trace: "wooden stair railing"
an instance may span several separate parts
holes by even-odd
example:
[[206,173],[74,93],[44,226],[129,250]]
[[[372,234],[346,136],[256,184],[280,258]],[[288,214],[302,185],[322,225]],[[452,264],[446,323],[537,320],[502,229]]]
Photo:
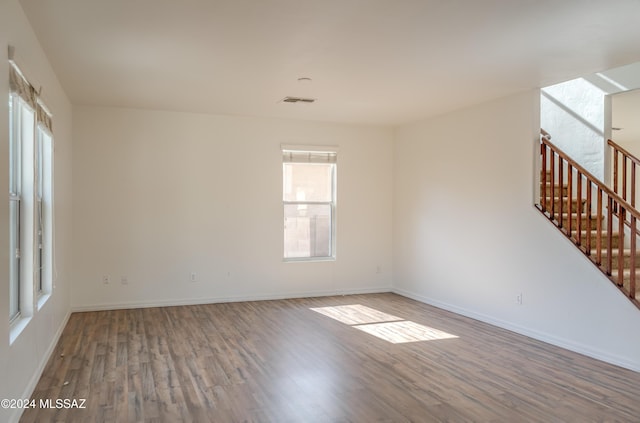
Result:
[[[625,201],[629,196],[629,202],[633,207],[637,209],[635,204],[636,196],[636,169],[640,164],[640,159],[610,139],[607,144],[613,149],[612,159],[613,163],[613,189],[615,193],[621,196]],[[625,223],[629,228],[631,223],[626,218]],[[637,232],[640,236],[640,227]],[[619,171],[622,166],[622,172]],[[629,166],[631,170],[629,172]]]
[[[639,159],[609,138],[608,145],[613,151],[612,157],[613,163],[613,191],[625,200],[630,197],[629,202],[635,209],[636,191],[636,169],[640,164],[640,159]],[[622,173],[620,173],[620,167],[622,167]],[[629,166],[631,169],[629,173]]]
[[[600,181],[551,142],[549,134],[541,129],[540,143],[541,147],[540,204],[535,206],[578,247],[636,306],[640,309],[640,294],[636,288],[636,281],[640,274],[636,275],[636,271],[640,265],[638,254],[638,223],[640,212],[622,197]],[[624,231],[627,222],[631,232]]]

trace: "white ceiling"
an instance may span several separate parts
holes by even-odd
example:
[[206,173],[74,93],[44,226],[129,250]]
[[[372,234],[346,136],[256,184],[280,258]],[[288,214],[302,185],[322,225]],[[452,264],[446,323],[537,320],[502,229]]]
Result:
[[[209,113],[292,118],[370,124],[401,124],[531,88],[539,87],[640,60],[640,1],[632,0],[161,0],[20,0],[23,7],[66,92],[74,104],[116,106]],[[315,104],[292,104],[279,102],[284,96],[308,96],[318,99]],[[306,84],[297,82],[298,77],[311,77],[313,82]]]

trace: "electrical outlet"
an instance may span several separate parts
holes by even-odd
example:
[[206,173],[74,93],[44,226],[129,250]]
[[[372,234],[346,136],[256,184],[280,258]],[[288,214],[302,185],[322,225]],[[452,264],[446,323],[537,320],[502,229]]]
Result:
[[126,285],[129,283],[127,276],[122,276],[121,279],[121,284]]
[[516,296],[516,302],[518,305],[522,305],[523,303],[523,296],[521,292],[520,294]]
[[190,281],[192,282],[196,282],[197,280],[197,274],[195,272],[191,272],[190,275]]
[[110,276],[108,275],[103,275],[102,278],[102,283],[106,285],[110,283]]
[[377,274],[381,274],[382,273],[382,269],[380,265],[376,266],[376,272]]

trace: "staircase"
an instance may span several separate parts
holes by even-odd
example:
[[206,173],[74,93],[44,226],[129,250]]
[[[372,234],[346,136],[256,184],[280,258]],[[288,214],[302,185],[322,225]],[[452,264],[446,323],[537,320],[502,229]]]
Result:
[[[640,161],[610,141],[609,145],[614,149],[614,188],[609,188],[568,156],[567,154],[551,143],[549,134],[541,129],[540,172],[540,192],[539,203],[535,206],[595,264],[630,301],[640,309],[640,248],[637,248],[640,241],[639,221],[640,213],[635,207],[635,170]],[[618,166],[618,160],[622,160],[622,166]],[[631,196],[630,203],[626,198]],[[624,170],[618,173],[620,167]]]

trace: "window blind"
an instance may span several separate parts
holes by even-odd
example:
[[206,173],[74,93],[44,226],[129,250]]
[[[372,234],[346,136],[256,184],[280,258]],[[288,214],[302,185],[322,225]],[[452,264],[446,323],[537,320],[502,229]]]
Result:
[[10,81],[10,90],[21,98],[33,109],[36,110],[37,106],[37,93],[34,87],[26,80],[16,64],[12,61],[10,61],[9,77]]
[[299,145],[285,145],[281,145],[283,163],[337,163],[338,146],[321,146]]
[[[10,57],[9,64],[10,62],[9,73],[10,90],[17,95],[36,112],[36,119],[37,123],[52,133],[52,115],[39,97],[39,93],[28,81],[15,62]],[[10,48],[10,55],[12,51]]]

